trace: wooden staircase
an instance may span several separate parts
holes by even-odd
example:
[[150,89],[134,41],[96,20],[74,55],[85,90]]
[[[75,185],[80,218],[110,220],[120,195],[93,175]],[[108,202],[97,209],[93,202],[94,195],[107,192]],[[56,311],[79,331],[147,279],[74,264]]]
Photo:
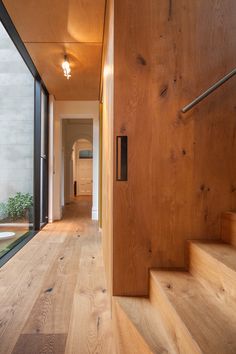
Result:
[[114,320],[117,349],[118,354],[174,353],[189,354],[195,353],[214,354],[236,353],[236,230],[236,213],[224,213],[222,217],[222,241],[188,241],[188,252],[189,258],[188,271],[150,270],[150,299],[127,297],[113,297]]

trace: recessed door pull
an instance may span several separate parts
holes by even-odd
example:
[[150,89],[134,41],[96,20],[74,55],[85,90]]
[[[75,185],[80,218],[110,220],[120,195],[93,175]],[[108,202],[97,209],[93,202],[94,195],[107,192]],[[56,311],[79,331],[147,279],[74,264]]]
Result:
[[128,179],[128,137],[126,136],[117,136],[116,139],[116,180],[119,181],[127,181]]

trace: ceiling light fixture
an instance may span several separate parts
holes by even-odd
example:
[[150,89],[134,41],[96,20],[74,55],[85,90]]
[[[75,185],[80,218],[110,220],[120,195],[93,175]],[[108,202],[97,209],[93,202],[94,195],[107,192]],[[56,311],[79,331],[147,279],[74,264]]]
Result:
[[64,58],[64,60],[62,64],[62,68],[64,73],[64,75],[69,81],[69,79],[71,76],[71,71],[70,64],[68,60],[67,55],[65,55]]

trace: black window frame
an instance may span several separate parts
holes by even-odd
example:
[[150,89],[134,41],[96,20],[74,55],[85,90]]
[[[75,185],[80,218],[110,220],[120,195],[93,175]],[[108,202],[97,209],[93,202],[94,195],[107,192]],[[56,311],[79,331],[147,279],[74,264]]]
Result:
[[[42,223],[40,226],[40,205],[41,201],[40,192],[40,159],[41,149],[40,151],[41,141],[41,91],[43,91],[47,98],[47,119],[46,117],[47,127],[46,141],[47,149],[47,157],[48,155],[48,140],[49,118],[48,119],[49,111],[49,93],[34,63],[13,23],[9,14],[2,1],[0,0],[0,21],[8,34],[32,75],[34,79],[34,144],[33,167],[34,171],[33,175],[34,193],[34,210],[33,227],[25,234],[15,241],[12,245],[0,258],[0,267],[4,264],[16,253],[31,239],[35,236],[42,227]],[[47,222],[48,206],[48,158],[47,161],[46,175],[44,172],[44,177],[46,180],[44,194],[43,192],[44,217],[46,214],[46,219],[43,225],[44,227]]]

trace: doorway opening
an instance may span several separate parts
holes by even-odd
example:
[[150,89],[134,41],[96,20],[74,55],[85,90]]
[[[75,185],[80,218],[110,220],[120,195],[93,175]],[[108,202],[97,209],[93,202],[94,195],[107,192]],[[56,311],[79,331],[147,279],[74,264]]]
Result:
[[65,205],[76,203],[79,201],[86,203],[90,206],[90,214],[92,219],[97,220],[94,216],[94,209],[97,209],[98,183],[98,151],[99,147],[94,138],[94,128],[93,119],[70,119],[62,119],[62,154],[61,165],[62,169],[61,174],[61,204],[63,209]]

